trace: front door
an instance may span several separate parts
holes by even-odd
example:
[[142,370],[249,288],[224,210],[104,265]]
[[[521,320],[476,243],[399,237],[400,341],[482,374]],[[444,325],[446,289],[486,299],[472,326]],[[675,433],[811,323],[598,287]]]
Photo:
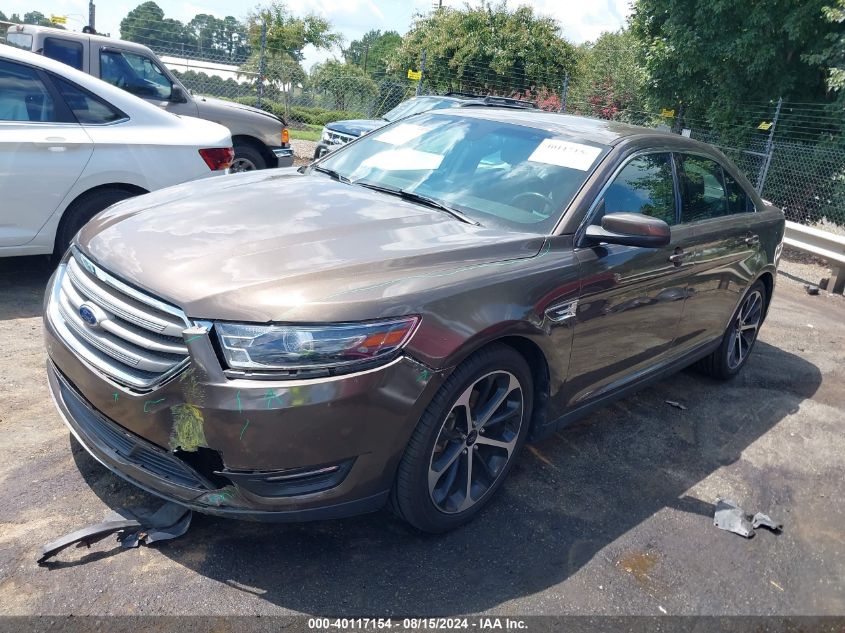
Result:
[[567,385],[570,406],[576,406],[619,387],[671,354],[688,289],[688,278],[692,265],[692,232],[677,225],[676,195],[671,156],[668,152],[635,155],[617,172],[591,209],[590,223],[600,225],[603,214],[621,212],[641,213],[664,220],[673,228],[670,245],[658,249],[606,244],[576,248],[576,254],[580,262],[582,279]]
[[100,78],[174,114],[197,116],[198,111],[196,103],[190,98],[186,101],[174,100],[174,83],[157,61],[146,55],[110,45],[100,48],[98,62]]
[[42,74],[33,67],[0,59],[0,246],[19,246],[29,243],[56,210],[83,171],[93,151],[93,141],[68,110],[58,94],[49,90]]

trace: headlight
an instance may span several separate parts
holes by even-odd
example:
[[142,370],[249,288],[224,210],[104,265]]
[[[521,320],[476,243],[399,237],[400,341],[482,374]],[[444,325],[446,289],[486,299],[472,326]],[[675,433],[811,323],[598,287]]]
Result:
[[321,134],[321,140],[325,142],[329,141],[329,132],[327,128],[323,127]]
[[387,357],[398,350],[407,342],[419,320],[416,316],[373,322],[305,326],[283,325],[257,325],[226,323],[216,323],[215,327],[225,359],[231,369],[271,370],[319,369],[353,365]]

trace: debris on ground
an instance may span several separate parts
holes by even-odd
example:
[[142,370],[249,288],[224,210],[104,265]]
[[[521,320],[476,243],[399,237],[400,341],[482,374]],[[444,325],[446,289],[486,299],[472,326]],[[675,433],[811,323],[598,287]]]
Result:
[[77,548],[88,547],[116,533],[121,549],[135,548],[142,544],[148,545],[158,541],[169,540],[183,535],[189,528],[192,515],[191,510],[175,503],[167,502],[153,512],[147,508],[127,509],[122,508],[109,512],[102,522],[72,532],[42,547],[42,554],[37,563],[41,565],[49,564],[48,560],[74,544]]
[[805,283],[804,287],[808,295],[818,295],[820,291],[820,287],[818,285],[806,284]]
[[686,406],[676,401],[669,400],[665,400],[665,403],[673,407],[677,408],[681,410],[687,410]]
[[714,516],[714,525],[720,529],[738,534],[746,538],[752,538],[755,534],[755,528],[765,527],[777,533],[782,530],[782,523],[776,522],[767,515],[759,512],[752,516],[740,507],[735,501],[724,499],[717,499],[716,508]]

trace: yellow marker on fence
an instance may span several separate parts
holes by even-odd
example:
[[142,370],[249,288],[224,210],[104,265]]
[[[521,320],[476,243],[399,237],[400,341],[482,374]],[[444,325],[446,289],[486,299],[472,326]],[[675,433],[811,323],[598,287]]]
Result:
[[55,15],[51,15],[50,20],[52,23],[57,24],[61,24],[63,25],[67,23],[67,16]]
[[661,111],[661,115],[662,117],[671,118],[675,116],[675,110],[673,109],[667,109],[663,108]]
[[422,72],[420,71],[414,71],[410,69],[409,69],[407,73],[407,78],[413,80],[419,81],[422,77]]
[[772,126],[771,122],[762,121],[757,127],[757,129],[763,130],[765,131],[769,130]]

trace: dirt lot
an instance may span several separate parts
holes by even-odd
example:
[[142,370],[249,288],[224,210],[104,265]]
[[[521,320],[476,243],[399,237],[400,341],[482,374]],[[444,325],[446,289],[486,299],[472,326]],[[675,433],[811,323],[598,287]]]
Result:
[[[383,512],[351,520],[295,525],[266,525],[195,516],[190,532],[178,540],[139,550],[117,551],[110,539],[89,549],[64,553],[50,570],[35,565],[41,544],[100,519],[109,507],[138,505],[150,500],[99,466],[73,443],[56,414],[46,389],[41,334],[41,296],[48,272],[40,259],[0,260],[0,372],[3,376],[0,427],[6,440],[0,446],[0,614],[266,614],[397,615],[489,612],[511,614],[845,614],[845,299],[824,295],[809,297],[799,283],[782,275],[761,340],[743,374],[729,384],[719,384],[687,371],[598,413],[548,441],[528,448],[497,501],[467,528],[442,537],[420,536]],[[713,504],[718,496],[732,498],[751,511],[763,511],[786,524],[780,536],[762,530],[750,541],[713,527]],[[667,405],[666,399],[684,404],[686,411]]]

